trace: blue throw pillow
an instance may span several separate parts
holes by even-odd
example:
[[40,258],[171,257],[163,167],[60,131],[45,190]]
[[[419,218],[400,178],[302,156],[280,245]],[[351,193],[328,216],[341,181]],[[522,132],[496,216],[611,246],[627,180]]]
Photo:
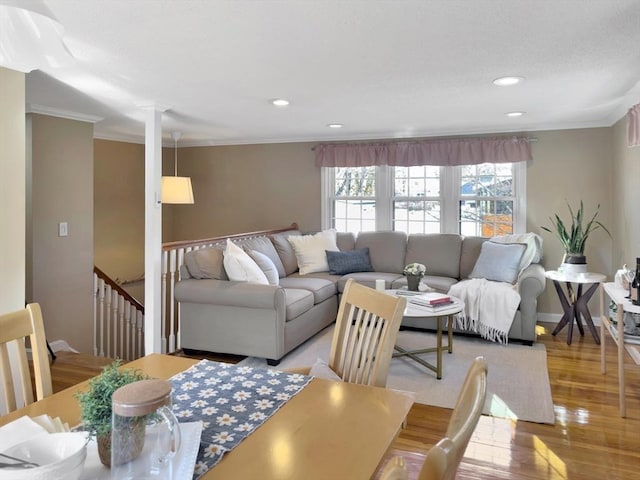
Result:
[[330,274],[341,275],[357,272],[369,272],[373,271],[369,255],[369,248],[367,247],[362,249],[342,252],[340,251],[326,251],[328,265]]

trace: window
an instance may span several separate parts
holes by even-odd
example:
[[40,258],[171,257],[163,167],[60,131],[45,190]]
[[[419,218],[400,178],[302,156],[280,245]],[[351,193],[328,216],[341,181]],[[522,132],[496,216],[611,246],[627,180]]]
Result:
[[525,232],[525,206],[526,162],[493,164],[489,163],[456,167],[421,166],[403,167],[357,167],[323,168],[323,228],[335,228],[340,231],[354,232],[380,230],[397,230],[409,233],[459,233],[465,235],[491,236],[501,234]]

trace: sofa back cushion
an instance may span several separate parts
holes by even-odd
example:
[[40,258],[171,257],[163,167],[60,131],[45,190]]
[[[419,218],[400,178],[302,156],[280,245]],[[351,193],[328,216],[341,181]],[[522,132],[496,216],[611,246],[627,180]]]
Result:
[[454,278],[459,278],[460,272],[460,259],[462,244],[462,236],[455,234],[412,234],[408,236],[406,256],[404,265],[415,262],[424,264],[426,268],[426,274],[432,276],[442,276]]
[[397,273],[402,273],[405,265],[405,256],[407,244],[407,238],[406,233],[398,231],[377,231],[375,232],[363,232],[359,233],[356,240],[355,249],[369,248],[369,255],[374,272]]
[[206,279],[229,280],[223,264],[223,249],[224,245],[214,247],[195,250],[185,253],[184,262],[188,270],[191,277],[198,279]]
[[462,279],[469,278],[472,271],[476,263],[481,251],[482,244],[489,239],[485,237],[472,236],[468,236],[463,238],[462,246],[462,250],[460,258],[460,278]]
[[355,246],[355,235],[351,232],[336,232],[336,243],[340,251],[349,251],[354,250]]
[[297,271],[298,267],[297,261],[293,247],[288,241],[288,237],[292,235],[301,235],[300,230],[292,230],[271,235],[269,237],[273,244],[273,245],[277,252],[283,266],[285,274],[284,276],[288,276]]
[[284,266],[271,240],[265,236],[260,237],[254,237],[243,240],[238,244],[246,251],[257,251],[267,256],[273,263],[276,268],[280,278],[286,276]]

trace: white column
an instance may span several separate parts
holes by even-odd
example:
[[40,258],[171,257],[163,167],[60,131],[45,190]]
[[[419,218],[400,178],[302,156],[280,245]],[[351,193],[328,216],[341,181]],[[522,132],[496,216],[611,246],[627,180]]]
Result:
[[162,349],[161,340],[161,288],[162,222],[161,193],[162,159],[162,139],[161,118],[162,112],[167,109],[155,105],[143,107],[146,111],[145,134],[145,314],[144,318],[145,326],[144,354],[161,353]]

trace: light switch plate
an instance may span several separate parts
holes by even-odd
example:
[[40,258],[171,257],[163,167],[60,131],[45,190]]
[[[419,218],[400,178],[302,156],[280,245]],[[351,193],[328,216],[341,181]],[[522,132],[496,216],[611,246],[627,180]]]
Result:
[[59,225],[59,236],[62,237],[68,236],[68,223],[66,222],[60,222]]

